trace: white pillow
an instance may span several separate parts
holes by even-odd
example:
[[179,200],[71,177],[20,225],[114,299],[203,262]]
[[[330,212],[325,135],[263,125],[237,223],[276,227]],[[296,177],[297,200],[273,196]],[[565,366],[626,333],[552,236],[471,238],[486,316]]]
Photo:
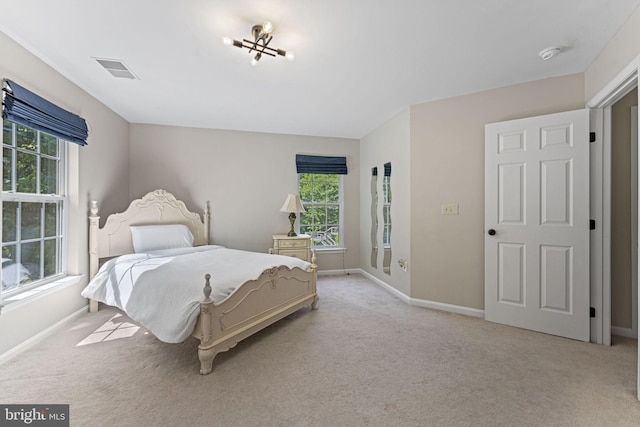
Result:
[[187,226],[182,224],[171,224],[168,225],[130,226],[134,251],[136,253],[144,253],[157,250],[192,247],[194,238],[191,232]]

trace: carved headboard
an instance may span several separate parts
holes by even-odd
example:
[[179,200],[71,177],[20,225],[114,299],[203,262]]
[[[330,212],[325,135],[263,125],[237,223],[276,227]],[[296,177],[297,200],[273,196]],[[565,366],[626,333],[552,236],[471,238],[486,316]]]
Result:
[[164,190],[156,190],[148,193],[143,198],[132,201],[125,212],[109,215],[103,228],[99,228],[99,220],[97,202],[91,201],[90,228],[89,232],[90,274],[91,279],[98,271],[98,262],[100,258],[117,256],[134,252],[131,234],[129,226],[135,225],[184,224],[190,229],[194,237],[194,246],[209,244],[209,219],[210,215],[208,201],[205,206],[203,219],[198,213],[190,212],[182,201],[176,199],[174,195]]

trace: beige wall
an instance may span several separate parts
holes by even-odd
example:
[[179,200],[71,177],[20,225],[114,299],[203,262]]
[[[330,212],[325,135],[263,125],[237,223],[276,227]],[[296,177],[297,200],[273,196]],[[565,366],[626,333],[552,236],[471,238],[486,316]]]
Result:
[[186,202],[189,208],[201,212],[205,201],[211,201],[211,230],[213,243],[239,249],[266,252],[272,245],[272,235],[287,232],[289,228],[288,214],[279,211],[288,193],[298,193],[295,154],[309,154],[346,156],[349,173],[344,176],[344,234],[346,253],[318,253],[319,270],[336,270],[359,267],[360,252],[359,243],[359,140],[177,127],[153,125],[131,124],[130,129],[130,194],[132,198],[143,196],[146,192],[159,188],[169,191]]
[[69,198],[68,263],[68,273],[84,276],[80,284],[29,302],[16,308],[6,307],[0,316],[0,354],[56,323],[85,306],[86,300],[80,297],[80,291],[87,282],[88,270],[88,228],[87,217],[89,200],[95,198],[102,201],[105,208],[115,210],[126,207],[128,202],[128,123],[5,35],[0,32],[0,77],[10,79],[62,107],[86,119],[89,129],[88,146],[80,147],[75,144],[69,144],[70,178]]
[[631,275],[632,271],[631,246],[632,242],[631,237],[631,106],[638,105],[638,93],[636,88],[612,106],[611,117],[612,134],[611,151],[611,267],[611,325],[627,328],[632,328],[632,286]]
[[623,70],[629,64],[637,59],[640,54],[640,8],[638,8],[612,38],[585,72],[585,98],[587,102],[589,101],[597,94]]
[[[533,82],[412,106],[410,121],[411,143],[411,266],[411,297],[420,299],[479,309],[484,309],[484,232],[483,228],[484,206],[484,124],[513,119],[585,108],[583,74],[577,74]],[[459,216],[441,216],[441,205],[445,203],[459,203]]]
[[[411,189],[410,174],[410,144],[409,109],[406,109],[363,138],[360,143],[360,162],[361,166],[360,177],[360,244],[361,250],[360,265],[362,269],[405,294],[410,296],[411,270],[411,262],[407,272],[400,269],[398,263],[399,259],[411,260],[410,246],[411,239],[410,222]],[[391,218],[392,222],[390,275],[383,272],[383,256],[382,245],[383,223],[382,208],[384,199],[382,187],[383,175],[383,165],[387,162],[391,162],[392,169],[391,176]],[[371,256],[372,242],[371,233],[372,215],[371,208],[371,171],[373,167],[378,167],[377,192],[378,196],[377,211],[378,222],[377,239],[379,249],[377,256],[377,268],[372,267]]]

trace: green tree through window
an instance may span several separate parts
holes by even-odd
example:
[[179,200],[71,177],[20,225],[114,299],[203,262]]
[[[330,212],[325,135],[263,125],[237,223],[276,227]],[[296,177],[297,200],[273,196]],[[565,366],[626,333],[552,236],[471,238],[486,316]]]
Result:
[[340,246],[340,217],[341,203],[340,190],[341,180],[339,175],[333,174],[323,174],[299,173],[299,192],[301,200],[306,211],[300,215],[300,231],[304,234],[309,234],[312,238],[312,246]]
[[2,261],[2,291],[6,292],[19,290],[62,273],[62,213],[65,200],[63,188],[63,154],[65,145],[55,137],[18,124],[14,124],[5,120],[3,124],[2,144],[3,148]]

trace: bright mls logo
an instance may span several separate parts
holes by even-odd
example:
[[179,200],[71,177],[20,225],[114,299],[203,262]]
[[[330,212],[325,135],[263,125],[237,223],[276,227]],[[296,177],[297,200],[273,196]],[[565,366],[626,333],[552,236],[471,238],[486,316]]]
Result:
[[0,426],[23,426],[27,425],[31,426],[50,427],[69,427],[69,404],[56,404],[54,405],[0,405]]

